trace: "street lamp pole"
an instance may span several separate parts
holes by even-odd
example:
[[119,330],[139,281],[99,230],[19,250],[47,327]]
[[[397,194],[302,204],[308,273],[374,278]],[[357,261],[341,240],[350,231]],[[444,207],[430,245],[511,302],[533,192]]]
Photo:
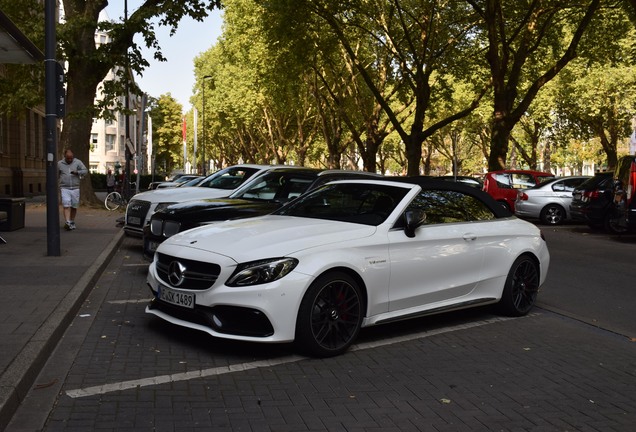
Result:
[[205,85],[206,80],[213,78],[209,75],[204,75],[202,85],[203,86],[202,91],[202,136],[203,140],[202,145],[203,174],[205,177],[207,173],[207,165],[208,167],[207,160],[206,150],[207,144],[207,137],[205,121],[205,91],[206,83]]

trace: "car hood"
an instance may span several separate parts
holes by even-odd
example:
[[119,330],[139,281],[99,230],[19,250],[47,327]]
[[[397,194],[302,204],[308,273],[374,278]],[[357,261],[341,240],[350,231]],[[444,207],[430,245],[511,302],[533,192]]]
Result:
[[155,203],[172,202],[179,202],[200,199],[225,197],[231,194],[232,190],[203,187],[198,187],[179,188],[169,188],[147,191],[137,194],[132,198],[135,200],[142,200]]
[[160,245],[157,253],[178,254],[178,247],[192,248],[223,255],[239,262],[244,262],[266,258],[287,256],[301,250],[367,237],[375,233],[377,228],[373,226],[308,218],[270,215],[253,218],[228,221],[188,230],[171,237]]
[[278,208],[283,204],[277,202],[261,200],[227,199],[222,199],[196,200],[173,204],[166,208],[154,214],[152,219],[174,220],[191,227],[201,223],[238,218],[253,217],[269,214]]

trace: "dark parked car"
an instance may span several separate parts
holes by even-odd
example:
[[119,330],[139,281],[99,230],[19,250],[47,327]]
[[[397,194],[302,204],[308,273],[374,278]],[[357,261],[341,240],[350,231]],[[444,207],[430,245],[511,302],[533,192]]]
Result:
[[345,179],[382,177],[376,174],[363,172],[332,170],[323,171],[307,168],[276,168],[250,181],[226,198],[196,200],[174,204],[154,213],[149,224],[144,229],[144,257],[151,258],[160,243],[179,232],[203,225],[226,220],[247,218],[268,214],[307,191],[312,190],[330,181]]
[[592,228],[601,228],[605,227],[611,231],[609,220],[611,216],[612,204],[614,197],[614,182],[613,178],[614,172],[609,171],[597,173],[594,177],[587,180],[574,190],[572,194],[573,198],[570,205],[570,212],[573,220],[583,222],[587,224]]
[[178,174],[175,178],[165,181],[157,181],[149,183],[148,188],[149,190],[153,190],[159,188],[163,188],[178,187],[194,179],[201,177],[203,176],[198,175],[192,175]]
[[463,176],[459,175],[457,176],[449,175],[447,176],[433,177],[433,178],[442,180],[447,181],[452,181],[460,183],[477,188],[481,190],[483,187],[483,180],[469,176]]
[[613,208],[611,215],[608,219],[608,224],[611,231],[617,233],[628,231],[636,231],[636,200],[633,198],[636,193],[636,156],[626,156],[619,159],[618,165],[614,179],[614,198],[612,204]]

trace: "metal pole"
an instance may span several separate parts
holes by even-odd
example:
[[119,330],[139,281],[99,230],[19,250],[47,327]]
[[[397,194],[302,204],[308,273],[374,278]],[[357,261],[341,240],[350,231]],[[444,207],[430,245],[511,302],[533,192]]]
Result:
[[[124,193],[126,197],[130,197],[130,173],[131,153],[129,149],[129,130],[130,126],[129,105],[129,89],[128,82],[129,76],[126,77],[125,96],[125,112],[126,110],[124,139],[125,149],[125,160],[124,183]],[[124,0],[124,23],[127,24],[128,13],[127,4],[127,0]],[[126,57],[126,74],[128,75],[129,72],[128,67],[128,60]]]
[[205,121],[205,94],[206,80],[213,78],[211,75],[205,75],[202,82],[203,88],[203,92],[202,115],[202,127],[203,149],[202,153],[203,155],[203,162],[204,166],[203,171],[204,176],[206,175],[208,166],[207,155],[207,133]]
[[205,76],[202,83],[203,87],[202,107],[202,155],[203,173],[203,177],[207,175],[206,156],[206,144],[205,121]]
[[45,101],[46,149],[46,180],[47,224],[47,256],[61,256],[59,217],[59,206],[57,188],[57,165],[56,161],[57,147],[56,83],[56,32],[55,25],[56,15],[55,11],[56,5],[56,0],[45,0]]
[[145,128],[145,114],[147,97],[146,94],[143,94],[141,100],[141,104],[139,124],[139,129],[137,147],[136,152],[138,156],[138,161],[136,181],[136,193],[139,193],[141,171],[144,164],[142,146],[143,148],[143,139]]

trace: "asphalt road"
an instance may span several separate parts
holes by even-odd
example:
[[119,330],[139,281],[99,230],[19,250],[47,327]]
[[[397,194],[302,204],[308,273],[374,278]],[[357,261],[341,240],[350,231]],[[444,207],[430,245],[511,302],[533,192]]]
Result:
[[177,327],[144,313],[145,304],[151,295],[145,283],[147,263],[142,260],[140,239],[125,238],[118,254],[112,260],[10,424],[6,432],[47,431],[311,431],[451,431],[632,432],[636,423],[636,344],[630,338],[636,334],[633,294],[635,237],[612,237],[573,225],[555,229],[543,227],[552,255],[551,271],[539,297],[540,305],[529,316],[512,319],[498,316],[488,307],[363,329],[356,346],[343,355],[328,360],[299,357],[291,345],[265,345],[218,340],[203,333]]
[[547,241],[551,255],[551,263],[549,275],[539,296],[539,305],[636,340],[636,234],[618,236],[606,234],[603,230],[593,231],[585,225],[570,225],[556,227],[541,226]]

